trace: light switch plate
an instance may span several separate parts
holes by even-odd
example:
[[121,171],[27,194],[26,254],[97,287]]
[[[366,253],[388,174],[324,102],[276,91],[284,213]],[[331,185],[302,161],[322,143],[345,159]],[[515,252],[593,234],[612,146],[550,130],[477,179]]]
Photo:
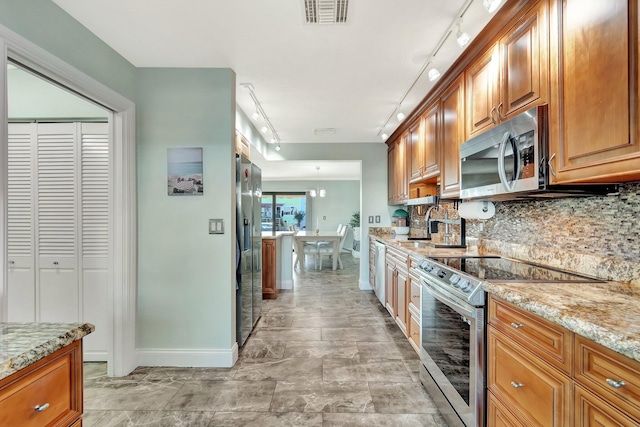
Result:
[[209,222],[209,234],[224,234],[224,220],[222,219],[210,219]]

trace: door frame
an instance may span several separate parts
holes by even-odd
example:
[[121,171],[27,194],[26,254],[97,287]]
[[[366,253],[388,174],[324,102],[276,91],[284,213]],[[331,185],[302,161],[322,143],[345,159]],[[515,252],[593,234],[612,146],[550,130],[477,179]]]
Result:
[[[34,70],[46,77],[111,110],[109,121],[109,131],[112,143],[110,153],[110,191],[111,209],[109,245],[110,249],[108,273],[108,314],[111,326],[107,360],[108,376],[125,376],[135,369],[136,337],[137,256],[136,167],[135,144],[135,104],[110,88],[85,74],[26,39],[0,24],[0,142],[0,164],[6,165],[8,159],[6,142],[8,137],[7,62],[9,57]],[[8,290],[7,217],[7,167],[2,167],[0,173],[0,287],[0,322],[7,322]]]

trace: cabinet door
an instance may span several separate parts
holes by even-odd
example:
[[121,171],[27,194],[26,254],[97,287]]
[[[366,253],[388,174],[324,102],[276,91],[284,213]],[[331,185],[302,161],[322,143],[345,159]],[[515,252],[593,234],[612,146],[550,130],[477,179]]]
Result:
[[585,426],[616,426],[620,427],[637,425],[640,421],[629,417],[606,402],[578,385],[575,385],[575,417],[574,426],[578,427]]
[[553,0],[551,12],[551,56],[559,61],[551,66],[550,155],[554,183],[578,182],[604,182],[640,179],[640,144],[638,136],[638,2],[626,0]]
[[396,321],[400,327],[401,331],[407,336],[407,330],[408,302],[407,293],[408,277],[407,272],[400,268],[396,272]]
[[459,198],[460,194],[460,145],[465,141],[464,116],[464,78],[461,76],[444,92],[441,99],[442,109],[442,135],[441,148],[442,154],[441,169],[440,173],[441,177],[441,188],[440,186],[441,197]]
[[422,120],[420,120],[417,124],[411,127],[409,131],[410,153],[410,181],[416,181],[421,179],[425,170],[424,140],[421,128]]
[[396,193],[396,179],[395,175],[396,161],[395,157],[396,153],[396,147],[395,143],[390,143],[388,149],[388,166],[387,170],[388,176],[388,204],[390,205],[394,204]]
[[538,4],[516,23],[501,40],[500,44],[501,56],[501,91],[500,102],[497,108],[497,113],[500,120],[507,119],[511,116],[535,105],[547,103],[548,94],[548,19],[547,0],[541,0]]
[[277,251],[276,240],[272,239],[266,239],[262,241],[262,297],[266,299],[275,298],[277,294],[276,267],[277,259]]
[[440,174],[440,149],[439,145],[440,139],[440,118],[441,114],[439,101],[435,103],[429,107],[428,107],[422,118],[423,122],[424,135],[425,165],[425,169],[424,178],[429,178],[437,176]]
[[405,202],[408,198],[408,180],[407,165],[408,159],[407,152],[407,148],[409,141],[409,133],[407,132],[398,139],[396,150],[396,166],[395,170],[396,180],[396,203],[399,204]]
[[395,296],[396,282],[396,271],[395,264],[391,262],[386,262],[385,292],[385,304],[387,309],[393,318],[395,318],[396,294]]
[[494,126],[497,122],[496,107],[498,103],[498,45],[496,44],[479,57],[465,72],[466,93],[467,97],[466,101],[467,139],[472,137],[481,132]]

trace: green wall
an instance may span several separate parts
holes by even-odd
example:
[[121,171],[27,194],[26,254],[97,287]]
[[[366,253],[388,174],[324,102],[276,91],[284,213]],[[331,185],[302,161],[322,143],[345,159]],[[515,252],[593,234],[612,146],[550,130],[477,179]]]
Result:
[[[235,290],[232,277],[235,248],[232,244],[235,216],[235,148],[233,144],[235,127],[235,74],[229,69],[140,69],[138,75],[137,111],[139,272],[138,291],[138,347],[155,349],[230,349],[235,341]],[[167,196],[167,147],[203,147],[203,172],[204,194],[200,196]],[[222,235],[208,235],[208,218],[224,218],[226,232]]]

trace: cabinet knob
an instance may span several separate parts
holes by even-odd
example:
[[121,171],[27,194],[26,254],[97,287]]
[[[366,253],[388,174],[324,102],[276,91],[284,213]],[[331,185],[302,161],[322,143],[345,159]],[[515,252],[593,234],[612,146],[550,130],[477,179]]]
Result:
[[626,384],[625,382],[621,380],[619,381],[614,380],[610,378],[606,378],[606,383],[612,387],[617,389],[625,386]]
[[412,299],[414,298],[418,298],[421,296],[419,295],[412,295]]
[[524,326],[522,325],[524,324],[519,324],[519,323],[512,322],[511,325],[513,328],[518,329]]
[[53,264],[54,266],[58,266],[59,264],[59,262],[58,261],[54,261]]
[[48,403],[46,403],[42,405],[36,405],[34,409],[38,412],[42,412],[49,408],[50,404]]
[[15,261],[11,260],[10,259],[9,264],[10,266],[14,266],[15,265]]
[[513,381],[512,380],[511,385],[515,388],[520,388],[524,386],[522,383],[517,383]]

